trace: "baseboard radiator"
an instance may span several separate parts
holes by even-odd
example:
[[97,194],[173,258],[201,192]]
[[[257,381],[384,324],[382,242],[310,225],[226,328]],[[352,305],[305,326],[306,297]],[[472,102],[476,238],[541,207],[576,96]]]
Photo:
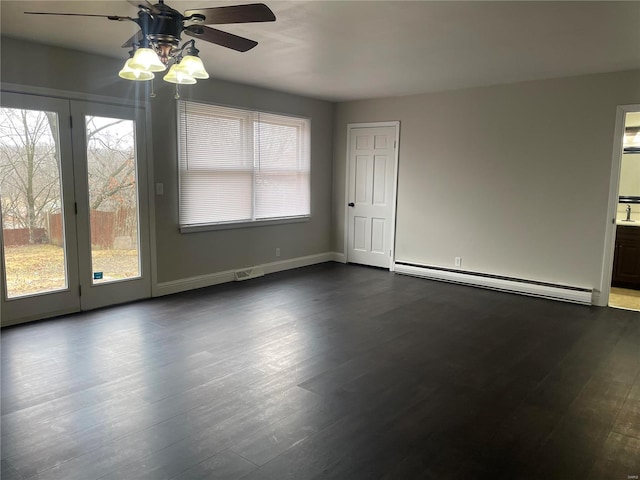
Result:
[[399,262],[395,262],[395,269],[396,273],[461,284],[531,296],[588,305],[592,305],[592,289],[546,283],[507,277],[448,269],[437,267],[424,266]]

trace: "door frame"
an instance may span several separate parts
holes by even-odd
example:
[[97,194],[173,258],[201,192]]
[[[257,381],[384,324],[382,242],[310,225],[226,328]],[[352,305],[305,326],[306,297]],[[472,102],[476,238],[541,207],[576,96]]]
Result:
[[395,271],[396,219],[399,161],[400,139],[400,121],[386,121],[383,122],[348,123],[347,128],[345,174],[344,207],[344,230],[343,247],[345,263],[349,263],[348,252],[349,218],[348,211],[348,200],[350,181],[350,161],[351,133],[353,129],[362,128],[395,127],[394,169],[391,222],[390,220],[391,232],[391,253],[390,258],[389,271]]
[[[144,110],[138,107],[107,104],[95,102],[71,101],[71,115],[81,126],[72,130],[74,159],[74,167],[75,187],[78,212],[76,216],[79,259],[79,276],[82,293],[80,300],[81,311],[84,311],[151,297],[150,254],[148,188],[146,168],[148,160],[146,153],[146,144],[144,124]],[[136,207],[138,214],[138,252],[140,276],[101,283],[93,283],[92,257],[94,253],[91,243],[91,219],[89,198],[87,144],[85,122],[87,117],[93,115],[121,119],[132,121],[134,126],[137,196]],[[79,158],[87,161],[78,162]]]
[[619,186],[621,170],[624,130],[626,113],[631,112],[640,112],[640,104],[632,104],[628,105],[619,105],[616,110],[613,149],[611,164],[609,195],[602,266],[600,286],[600,294],[594,297],[594,304],[601,306],[608,306],[612,279],[616,232],[616,215],[619,196]]
[[[21,94],[54,98],[73,101],[80,101],[118,106],[131,107],[141,109],[144,120],[145,145],[146,179],[139,179],[146,182],[147,187],[148,215],[149,234],[150,280],[151,286],[150,297],[154,297],[157,287],[157,254],[155,210],[154,166],[153,161],[154,156],[153,145],[151,104],[149,86],[144,82],[135,82],[133,98],[127,98],[72,91],[52,88],[18,84],[6,82],[0,82],[0,92]],[[19,324],[50,317],[37,316],[20,319],[16,321],[6,322],[0,315],[0,327]],[[0,278],[0,295],[4,295],[4,280]],[[0,262],[5,261],[2,257],[2,250],[0,247]],[[0,227],[0,242],[3,241],[2,231]]]
[[[3,267],[0,277],[1,290],[0,305],[2,310],[1,327],[38,319],[44,316],[51,317],[80,311],[78,263],[77,218],[73,209],[77,201],[74,179],[74,172],[72,130],[69,119],[71,114],[70,103],[67,99],[52,97],[38,97],[26,94],[20,94],[13,92],[3,92],[2,107],[55,112],[58,120],[59,156],[58,160],[61,207],[64,256],[64,266],[67,285],[63,288],[11,298],[5,297],[7,293],[4,289],[7,280],[6,271]],[[0,265],[5,266],[3,231],[0,227]],[[7,314],[12,320],[6,320]]]

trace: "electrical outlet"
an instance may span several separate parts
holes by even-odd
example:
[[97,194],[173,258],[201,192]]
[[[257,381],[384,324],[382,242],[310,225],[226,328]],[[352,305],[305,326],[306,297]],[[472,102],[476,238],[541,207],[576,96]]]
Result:
[[454,261],[454,265],[457,267],[460,267],[462,262],[462,258],[460,257],[455,257]]
[[276,248],[275,251],[275,255],[276,257],[280,257],[280,248]]

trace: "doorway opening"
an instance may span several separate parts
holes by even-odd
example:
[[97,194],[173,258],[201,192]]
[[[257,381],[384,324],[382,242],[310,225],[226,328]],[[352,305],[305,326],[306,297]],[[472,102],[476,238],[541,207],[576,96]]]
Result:
[[624,126],[620,159],[619,177],[614,222],[614,245],[611,281],[608,305],[612,307],[640,311],[640,111],[629,110],[624,113]]

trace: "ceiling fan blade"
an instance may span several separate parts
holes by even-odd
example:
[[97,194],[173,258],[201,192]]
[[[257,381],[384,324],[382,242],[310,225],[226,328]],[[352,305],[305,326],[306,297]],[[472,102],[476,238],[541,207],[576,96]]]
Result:
[[154,14],[159,14],[160,10],[146,0],[127,0],[127,2],[139,9],[142,9],[147,10]]
[[252,4],[195,9],[185,11],[183,16],[188,17],[195,15],[201,15],[205,17],[204,24],[210,24],[250,23],[253,22],[266,22],[275,21],[276,17],[267,5],[260,3]]
[[126,20],[137,21],[131,17],[126,17],[111,15],[84,14],[74,13],[65,13],[43,12],[24,12],[25,14],[38,15],[46,15],[69,16],[95,17],[106,18],[110,20],[122,21]]
[[256,46],[258,42],[242,37],[209,27],[198,25],[192,25],[185,28],[184,31],[187,35],[229,48],[241,52],[245,52]]
[[128,48],[133,47],[134,44],[138,44],[142,39],[143,38],[142,31],[138,31],[138,32],[126,41],[122,46],[122,48]]

